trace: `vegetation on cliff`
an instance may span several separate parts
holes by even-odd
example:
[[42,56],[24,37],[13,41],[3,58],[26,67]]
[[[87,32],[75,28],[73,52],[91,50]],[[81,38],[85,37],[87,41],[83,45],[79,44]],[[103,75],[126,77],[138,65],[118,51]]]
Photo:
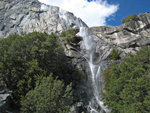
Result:
[[149,113],[150,111],[150,47],[144,47],[135,55],[129,55],[129,57],[125,58],[121,64],[115,64],[110,67],[104,72],[105,82],[105,88],[106,92],[102,95],[104,95],[104,101],[107,106],[112,110],[112,113]]
[[128,16],[122,19],[121,22],[124,23],[129,22],[129,21],[134,19],[138,16],[135,14],[130,15],[132,16]]
[[[58,84],[58,88],[56,89],[61,91],[65,88],[63,87],[62,89],[62,86],[67,85],[71,83],[72,82],[76,83],[75,82],[80,80],[80,77],[77,71],[71,66],[70,61],[65,55],[63,49],[58,41],[58,37],[57,36],[53,34],[49,35],[45,33],[42,33],[34,32],[24,36],[14,35],[10,35],[9,37],[0,40],[0,79],[4,81],[8,88],[8,89],[12,91],[12,93],[11,97],[13,101],[13,105],[16,104],[18,109],[20,106],[20,99],[26,96],[26,98],[26,99],[31,97],[31,92],[33,93],[37,92],[37,94],[40,93],[36,89],[42,90],[40,85],[43,85],[42,80],[39,85],[36,85],[36,82],[43,79],[45,80],[50,74],[51,73],[53,73],[54,81],[53,79],[54,84],[58,83],[55,79],[56,78],[64,82],[65,83],[63,83],[59,81],[60,85]],[[47,84],[51,86],[47,87],[51,87],[55,88],[56,87],[51,84]],[[49,91],[43,89],[45,93]],[[59,95],[60,99],[61,99],[63,95]],[[27,102],[25,99],[24,102]],[[41,95],[39,95],[39,99]],[[33,100],[31,101],[35,101],[37,100]],[[26,95],[28,93],[27,97]],[[55,91],[54,94],[55,96]]]
[[111,60],[115,60],[119,59],[119,54],[117,50],[115,49],[113,49],[111,55],[110,53],[110,58]]
[[74,37],[76,33],[76,30],[74,29],[69,29],[66,31],[61,31],[63,32],[59,35],[62,37],[64,37],[64,43],[69,43]]

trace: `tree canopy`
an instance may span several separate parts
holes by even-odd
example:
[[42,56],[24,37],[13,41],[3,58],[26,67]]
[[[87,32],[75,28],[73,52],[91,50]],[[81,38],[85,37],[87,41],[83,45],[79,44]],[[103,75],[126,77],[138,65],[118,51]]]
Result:
[[29,91],[23,99],[22,97],[21,106],[22,104],[21,112],[24,113],[68,113],[70,108],[69,106],[69,102],[72,96],[71,90],[71,86],[69,85],[65,87],[63,82],[57,79],[54,79],[51,74],[50,76],[46,77],[45,77],[41,80],[36,82],[36,87],[32,90]]
[[103,88],[107,91],[104,93],[103,94],[104,98],[103,99],[105,103],[112,111],[112,113],[149,113],[150,111],[150,65],[150,47],[144,47],[135,55],[129,55],[129,57],[125,58],[121,64],[115,64],[107,69],[104,73],[103,75],[105,79],[105,88]]
[[58,40],[58,37],[54,34],[49,35],[46,33],[42,33],[34,32],[28,34],[24,36],[20,36],[15,34],[11,35],[6,38],[0,40],[0,79],[4,81],[8,88],[8,89],[12,91],[12,95],[11,96],[13,101],[17,107],[18,109],[20,106],[20,99],[25,96],[27,92],[34,89],[36,81],[45,77],[49,76],[50,73],[53,73],[53,77],[63,81],[65,85],[69,84],[74,81],[78,81],[80,80],[80,76],[77,72],[72,66],[69,59],[65,56],[64,51],[60,44]]

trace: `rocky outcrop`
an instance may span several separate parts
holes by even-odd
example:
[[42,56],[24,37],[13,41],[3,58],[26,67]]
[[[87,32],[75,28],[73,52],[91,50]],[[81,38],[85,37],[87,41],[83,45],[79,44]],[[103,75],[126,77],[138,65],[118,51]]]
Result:
[[[93,40],[95,48],[95,54],[93,59],[95,64],[100,65],[101,65],[101,72],[103,72],[108,66],[112,64],[112,62],[120,62],[126,55],[130,53],[134,54],[143,46],[145,46],[150,45],[150,13],[144,13],[146,14],[141,14],[137,16],[137,18],[119,26],[107,26],[93,27],[89,28],[88,32],[89,36],[93,38]],[[80,70],[83,69],[83,71],[87,71],[87,73],[89,69],[87,64],[86,61],[86,57],[88,53],[85,50],[82,39],[81,41],[73,44],[67,45],[65,46],[66,54],[67,55],[73,58],[74,63]],[[119,57],[119,59],[114,60],[110,58],[110,56],[112,53],[112,52],[114,49],[118,51]],[[79,36],[78,36],[78,38],[83,38]]]
[[150,42],[150,13],[146,13],[144,14],[140,14],[135,20],[131,20],[131,21],[120,26],[112,27],[114,26],[112,26],[94,27],[89,30],[91,34],[95,34],[98,37],[103,40],[110,45],[115,46],[120,50],[125,52],[126,53],[132,52],[130,53],[132,53],[137,51],[139,47],[146,45],[148,45]]
[[82,26],[87,26],[82,20],[76,17],[71,13],[61,9],[58,7],[46,5],[41,3],[37,0],[3,0],[5,1],[0,1],[0,38],[2,38],[8,36],[8,35],[13,33],[22,34],[31,32],[35,31],[40,32],[46,32],[49,34],[53,32],[55,33],[59,33],[62,31],[64,31],[70,28],[78,28]]

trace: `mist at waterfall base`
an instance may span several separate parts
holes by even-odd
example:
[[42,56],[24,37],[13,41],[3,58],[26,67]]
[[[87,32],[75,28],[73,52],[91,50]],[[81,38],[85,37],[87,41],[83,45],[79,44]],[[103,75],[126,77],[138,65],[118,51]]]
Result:
[[[102,98],[100,94],[102,91],[102,84],[100,72],[101,71],[100,67],[101,69],[100,65],[93,64],[95,63],[93,61],[94,57],[94,53],[96,49],[96,43],[92,37],[88,34],[88,28],[84,27],[82,27],[80,28],[79,37],[80,35],[83,39],[82,45],[86,51],[87,56],[84,56],[87,61],[88,62],[91,74],[89,75],[88,76],[90,81],[91,81],[93,96],[89,103],[88,107],[88,111],[91,113],[108,113],[111,111],[106,108],[108,107],[105,107],[103,102],[101,100]],[[97,108],[95,108],[95,105],[99,107]]]

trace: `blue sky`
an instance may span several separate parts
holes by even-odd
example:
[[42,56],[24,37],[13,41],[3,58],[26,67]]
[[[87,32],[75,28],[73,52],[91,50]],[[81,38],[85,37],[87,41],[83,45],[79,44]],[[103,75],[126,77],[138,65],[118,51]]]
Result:
[[121,19],[129,15],[131,15],[134,13],[138,14],[148,12],[150,12],[150,0],[38,0],[41,2],[46,4],[60,7],[60,8],[71,12],[76,16],[80,18],[90,27],[94,26],[98,26],[111,25],[116,26],[121,24]]
[[[137,15],[141,13],[150,12],[150,0],[108,0],[106,1],[110,4],[119,4],[119,8],[115,14],[113,14],[115,15],[110,17],[106,20],[106,22],[109,26],[110,25],[116,26],[121,24],[121,21],[120,20],[124,17],[128,16],[129,15],[133,15],[131,14],[136,13]],[[109,19],[112,17],[113,19],[109,21]]]

